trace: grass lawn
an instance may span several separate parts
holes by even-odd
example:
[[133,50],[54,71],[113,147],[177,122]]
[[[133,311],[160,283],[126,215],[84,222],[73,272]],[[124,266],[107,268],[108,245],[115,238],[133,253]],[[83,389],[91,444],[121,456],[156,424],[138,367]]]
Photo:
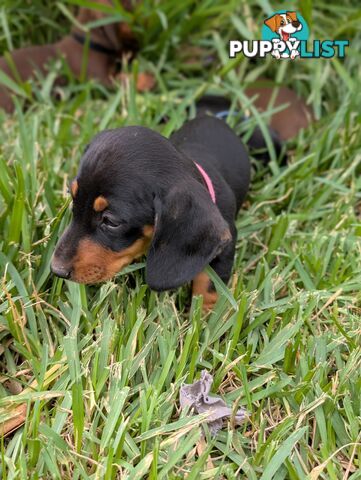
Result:
[[[351,39],[346,59],[289,61],[259,60],[253,64],[246,59],[228,60],[227,40],[258,37],[264,18],[281,6],[265,1],[202,0],[196,3],[163,0],[156,10],[145,3],[138,9],[136,19],[144,50],[130,70],[145,69],[155,72],[159,84],[153,93],[135,95],[134,84],[110,92],[92,82],[81,85],[74,82],[58,91],[60,101],[51,96],[52,74],[38,87],[33,86],[31,107],[23,112],[20,99],[14,116],[0,113],[0,423],[21,416],[25,421],[11,434],[0,438],[0,479],[277,479],[361,479],[361,354],[360,343],[361,291],[361,152],[360,105],[361,51],[360,4],[355,0],[317,2],[310,0],[286,6],[300,10],[309,23],[313,39]],[[253,160],[253,186],[237,221],[239,237],[232,281],[228,287],[218,284],[220,299],[212,315],[201,314],[201,298],[191,299],[187,286],[174,293],[155,294],[144,284],[143,263],[103,285],[87,287],[52,277],[48,266],[57,239],[69,221],[71,211],[67,185],[76,172],[82,150],[95,133],[106,128],[139,123],[168,135],[194,113],[194,98],[204,90],[226,94],[234,101],[234,109],[247,108],[243,87],[263,74],[293,88],[310,103],[318,121],[289,146],[289,164],[281,166],[275,157],[268,166]],[[0,10],[0,49],[53,40],[68,29],[73,4],[88,2],[3,1]],[[197,379],[204,368],[214,375],[213,393],[220,393],[229,404],[246,408],[250,417],[241,428],[228,423],[216,437],[201,439],[203,418],[179,412],[179,386]],[[202,67],[202,58],[214,61]],[[167,115],[169,123],[158,124]],[[235,129],[242,125],[233,119]]]

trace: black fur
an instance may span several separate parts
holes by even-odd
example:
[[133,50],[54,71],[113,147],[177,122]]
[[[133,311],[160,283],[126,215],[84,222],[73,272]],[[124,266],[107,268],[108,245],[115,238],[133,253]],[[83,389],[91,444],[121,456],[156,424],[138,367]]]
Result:
[[[186,124],[168,140],[152,130],[137,126],[105,131],[97,135],[87,148],[83,156],[77,178],[79,188],[74,200],[72,223],[58,245],[55,255],[67,265],[80,240],[85,237],[113,251],[122,251],[142,236],[142,230],[145,225],[154,225],[154,233],[148,253],[146,273],[146,281],[152,289],[163,290],[175,288],[193,279],[209,263],[226,283],[229,278],[233,263],[236,235],[234,222],[238,210],[249,188],[250,176],[250,165],[247,153],[241,141],[223,121],[209,116],[200,116]],[[216,195],[216,206],[212,201],[203,179],[194,162],[202,166],[212,180]],[[109,206],[104,212],[94,212],[93,207],[94,198],[103,195],[109,201]]]
[[[219,115],[220,112],[226,112],[230,111],[231,105],[231,101],[221,96],[213,95],[205,95],[197,101],[196,106],[197,114],[204,114]],[[250,153],[253,157],[266,163],[270,162],[270,157],[264,136],[260,128],[256,126],[247,142],[247,146]],[[282,162],[286,164],[287,158],[284,152],[282,152],[283,148],[283,144],[278,134],[272,128],[268,127],[268,131],[274,147],[276,156],[278,158],[283,154]],[[248,117],[244,117],[245,122]]]

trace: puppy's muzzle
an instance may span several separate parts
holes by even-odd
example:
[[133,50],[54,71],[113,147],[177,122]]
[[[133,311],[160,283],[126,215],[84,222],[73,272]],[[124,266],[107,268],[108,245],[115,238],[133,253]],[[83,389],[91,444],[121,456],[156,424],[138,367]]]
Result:
[[71,268],[67,265],[55,257],[53,257],[50,268],[52,272],[52,273],[61,278],[68,279],[70,278],[71,274]]
[[298,28],[300,26],[300,22],[296,20],[294,21],[292,21],[292,26],[296,28]]

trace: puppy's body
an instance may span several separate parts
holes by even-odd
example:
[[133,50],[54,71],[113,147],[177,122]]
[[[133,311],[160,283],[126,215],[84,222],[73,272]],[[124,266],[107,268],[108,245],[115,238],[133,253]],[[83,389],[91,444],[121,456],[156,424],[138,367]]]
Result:
[[[51,59],[57,56],[55,45],[48,45],[46,46],[35,46],[19,49],[11,54],[12,62],[14,63],[17,74],[15,76],[5,57],[0,57],[0,71],[4,73],[13,80],[16,81],[20,80],[24,82],[33,76],[36,69],[42,74],[46,73],[46,67]],[[9,113],[13,111],[14,105],[11,95],[11,92],[4,86],[0,84],[0,108],[2,108]]]
[[[172,135],[170,139],[177,149],[182,152],[194,163],[200,164],[210,177],[215,187],[216,203],[221,214],[229,226],[231,238],[220,253],[210,262],[211,266],[226,284],[229,279],[233,264],[237,234],[235,223],[235,217],[249,189],[250,177],[250,163],[246,149],[240,140],[226,123],[214,117],[203,115],[187,123],[177,132]],[[205,275],[201,273],[193,280],[193,294],[203,294],[205,309],[211,309],[216,298],[212,293],[212,289]]]
[[[285,86],[278,87],[263,81],[263,85],[257,85],[248,87],[245,92],[247,96],[254,99],[253,104],[259,112],[263,113],[269,109],[271,104],[274,109],[282,107],[282,110],[272,114],[269,120],[269,125],[276,133],[281,141],[287,141],[296,137],[301,130],[307,128],[314,119],[311,108],[306,103],[303,99],[299,97],[295,91]],[[271,100],[274,95],[274,101]]]
[[[230,218],[239,208],[249,188],[250,174],[249,158],[246,149],[240,140],[225,122],[208,115],[202,115],[188,122],[170,137],[170,141],[193,162],[200,164],[211,178],[216,188],[216,202],[225,218]],[[228,205],[222,203],[233,203]]]
[[[250,178],[250,166],[247,154],[241,141],[223,121],[203,115],[187,123],[168,140],[157,133],[143,127],[127,127],[100,133],[86,149],[76,180],[72,184],[74,203],[72,223],[59,242],[52,261],[52,270],[57,275],[83,283],[93,283],[108,279],[136,258],[148,251],[146,273],[146,280],[150,287],[156,290],[174,289],[193,279],[193,293],[203,294],[205,308],[211,308],[216,298],[209,281],[203,272],[205,266],[210,264],[224,281],[228,281],[232,268],[236,238],[235,217],[238,209],[247,192]],[[202,167],[213,183],[216,197],[216,205],[212,200],[203,176],[196,164]]]
[[[35,74],[45,75],[48,73],[51,62],[61,58],[67,63],[71,71],[76,78],[79,78],[82,70],[82,60],[84,56],[84,46],[79,43],[69,34],[57,43],[48,45],[27,47],[16,50],[11,53],[11,61],[14,65],[15,73],[5,57],[0,57],[0,70],[17,83],[18,80],[25,82],[34,77]],[[112,66],[114,62],[114,58],[109,55],[92,50],[89,50],[85,74],[86,78],[93,78],[109,88],[112,84],[110,75]],[[0,86],[0,106],[9,113],[13,111],[14,107],[10,91],[3,86]],[[58,79],[56,83],[63,83],[63,79]]]
[[[51,63],[61,58],[67,63],[72,73],[76,78],[80,78],[85,47],[75,40],[72,36],[68,35],[56,44],[26,47],[15,51],[11,53],[11,62],[15,67],[14,73],[5,57],[0,57],[0,71],[3,72],[15,82],[19,80],[25,82],[35,77],[36,74],[45,75],[48,73]],[[114,63],[114,57],[93,50],[89,50],[85,73],[87,79],[91,78],[95,79],[107,87],[112,86],[111,76]],[[0,107],[10,114],[14,109],[11,91],[0,85]],[[63,79],[57,79],[57,83],[63,83]]]

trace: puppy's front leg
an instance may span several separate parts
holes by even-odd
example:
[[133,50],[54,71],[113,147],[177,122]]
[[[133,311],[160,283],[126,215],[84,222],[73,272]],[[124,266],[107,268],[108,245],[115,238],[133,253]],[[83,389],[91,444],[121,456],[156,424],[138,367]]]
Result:
[[[212,282],[207,273],[201,272],[193,279],[192,286],[192,295],[203,295],[203,310],[207,312],[211,311],[214,307],[218,299],[218,295]],[[222,280],[226,285],[231,274],[234,259],[236,238],[236,230],[234,226],[232,228],[232,241],[226,247],[210,264],[210,265]]]
[[212,310],[218,298],[218,295],[211,280],[206,272],[201,272],[193,279],[192,286],[192,295],[203,295],[203,311],[208,312]]

